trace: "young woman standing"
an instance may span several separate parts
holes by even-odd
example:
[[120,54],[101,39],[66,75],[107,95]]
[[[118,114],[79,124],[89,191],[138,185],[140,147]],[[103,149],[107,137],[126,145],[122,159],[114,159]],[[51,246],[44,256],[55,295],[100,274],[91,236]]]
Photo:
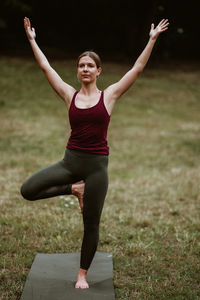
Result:
[[107,142],[107,131],[112,111],[117,100],[124,92],[130,88],[144,68],[150,56],[155,43],[160,33],[166,31],[169,24],[167,19],[163,19],[155,29],[153,24],[151,25],[150,36],[149,40],[145,48],[131,69],[117,82],[109,86],[103,91],[99,91],[96,84],[97,79],[101,72],[101,62],[99,57],[96,53],[89,51],[85,52],[78,57],[77,74],[81,84],[81,88],[78,92],[71,86],[63,81],[53,68],[50,65],[47,59],[38,46],[35,39],[36,38],[35,29],[31,28],[31,24],[29,19],[25,17],[24,22],[25,30],[36,59],[52,87],[64,101],[68,109],[71,128],[71,134],[68,142],[63,160],[53,164],[33,174],[21,187],[21,193],[24,198],[28,200],[36,200],[68,194],[72,194],[78,197],[82,213],[83,213],[84,233],[81,251],[81,259],[75,288],[79,288],[84,289],[89,287],[86,279],[87,273],[97,248],[99,233],[99,223],[108,186],[108,177],[107,172],[109,149]]

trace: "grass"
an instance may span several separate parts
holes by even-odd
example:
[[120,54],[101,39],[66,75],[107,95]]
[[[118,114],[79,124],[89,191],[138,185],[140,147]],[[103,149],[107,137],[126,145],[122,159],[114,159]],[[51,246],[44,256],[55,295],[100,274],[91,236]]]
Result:
[[[200,248],[200,192],[199,184],[200,180],[200,125],[199,120],[200,102],[199,71],[181,70],[147,69],[128,92],[118,101],[112,116],[108,138],[110,149],[109,175],[110,183],[101,221],[99,251],[112,252],[114,257],[114,282],[116,299],[144,300],[149,299],[165,299],[183,300],[200,299],[200,266],[199,262]],[[19,193],[20,185],[33,172],[62,158],[70,130],[65,106],[50,87],[34,60],[25,60],[18,58],[2,58],[0,60],[1,77],[0,84],[0,118],[1,122],[0,167],[1,192],[0,196],[1,212],[1,274],[0,295],[2,300],[19,300],[28,273],[36,253],[59,253],[80,251],[82,235],[82,222],[77,201],[72,196],[66,199],[60,197],[34,202],[24,201]],[[121,77],[129,68],[125,65],[105,63],[104,72],[99,80],[101,90]],[[54,61],[52,64],[64,80],[78,89],[79,85],[76,79],[75,61]]]

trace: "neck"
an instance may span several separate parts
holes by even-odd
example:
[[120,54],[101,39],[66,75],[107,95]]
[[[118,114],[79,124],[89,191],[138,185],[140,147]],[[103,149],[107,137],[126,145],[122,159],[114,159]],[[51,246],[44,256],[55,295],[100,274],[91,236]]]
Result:
[[99,92],[99,91],[96,85],[96,81],[95,83],[86,85],[82,83],[82,85],[80,91],[82,93],[86,95],[89,95],[94,94]]

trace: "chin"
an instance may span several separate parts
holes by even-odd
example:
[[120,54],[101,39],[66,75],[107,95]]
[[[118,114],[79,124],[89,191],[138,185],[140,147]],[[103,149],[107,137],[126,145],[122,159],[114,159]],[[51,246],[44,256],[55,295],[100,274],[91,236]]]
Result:
[[94,82],[89,78],[84,78],[83,77],[82,82],[87,83],[89,83]]

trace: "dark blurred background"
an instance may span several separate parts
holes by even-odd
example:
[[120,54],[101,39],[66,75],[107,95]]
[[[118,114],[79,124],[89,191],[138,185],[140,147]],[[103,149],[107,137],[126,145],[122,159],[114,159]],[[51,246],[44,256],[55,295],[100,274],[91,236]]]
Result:
[[157,24],[162,18],[168,18],[170,22],[169,30],[161,36],[153,52],[152,59],[159,62],[176,60],[189,61],[199,61],[200,55],[200,28],[199,23],[200,1],[184,1],[150,0],[146,1],[142,0],[125,0],[121,1],[107,0],[87,0],[83,1],[65,0],[46,1],[38,0],[0,0],[0,54],[7,55],[30,55],[31,53],[29,44],[26,38],[23,26],[23,19],[25,15],[31,19],[32,25],[36,30],[38,44],[53,56],[57,58],[65,58],[77,56],[80,52],[91,49],[99,53],[104,59],[115,60],[131,60],[137,57],[147,42],[151,23]]

